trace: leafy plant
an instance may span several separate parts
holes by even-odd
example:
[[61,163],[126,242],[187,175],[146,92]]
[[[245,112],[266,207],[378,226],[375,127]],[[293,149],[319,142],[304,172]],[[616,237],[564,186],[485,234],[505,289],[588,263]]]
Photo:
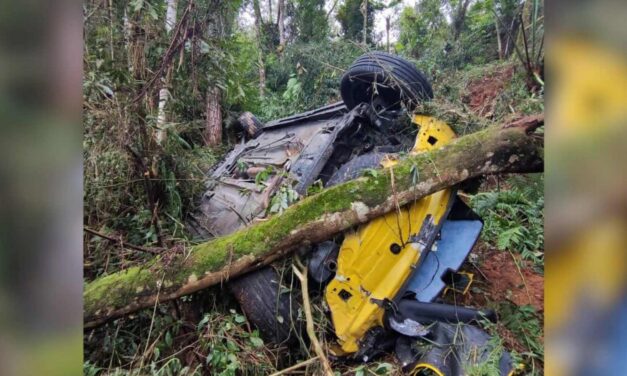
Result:
[[508,190],[479,193],[472,197],[471,203],[474,209],[484,220],[483,238],[488,242],[501,250],[510,249],[520,252],[523,258],[531,260],[538,265],[542,264],[544,255],[544,232],[543,228],[544,212],[544,198],[539,189],[541,182],[524,186],[512,179],[513,184],[512,188]]
[[291,205],[296,202],[299,198],[299,194],[289,186],[285,185],[282,185],[278,192],[274,195],[271,201],[270,206],[270,213],[278,213],[280,214]]
[[289,79],[287,83],[287,87],[285,91],[282,96],[283,99],[289,103],[293,104],[298,106],[303,94],[302,84],[299,81],[296,75],[292,74]]
[[373,168],[368,168],[363,171],[363,176],[369,176],[375,178],[377,178],[379,174],[379,172],[377,169]]
[[267,166],[265,169],[259,172],[255,175],[255,185],[259,187],[263,185],[263,183],[267,181],[272,174],[274,174],[275,170],[273,166]]
[[535,366],[542,363],[544,358],[544,348],[543,339],[544,335],[541,317],[534,307],[529,305],[521,306],[517,306],[508,302],[501,302],[498,308],[500,319],[499,325],[504,327],[511,332],[516,339],[525,350],[523,353],[513,353],[514,358],[519,358],[528,368],[528,374],[535,375],[539,373]]
[[[211,374],[226,376],[232,376],[242,374],[264,374],[273,368],[270,364],[259,362],[258,359],[268,360],[263,358],[264,343],[257,330],[251,332],[245,331],[246,317],[232,309],[227,316],[214,312],[207,313],[197,325],[197,330],[201,338],[201,347],[207,355],[205,361],[211,370]],[[258,360],[252,361],[245,356],[252,356]]]

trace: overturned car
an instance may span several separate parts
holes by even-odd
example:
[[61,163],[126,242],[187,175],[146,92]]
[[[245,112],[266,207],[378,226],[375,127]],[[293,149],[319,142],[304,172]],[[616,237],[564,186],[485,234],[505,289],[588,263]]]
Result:
[[[306,253],[310,277],[323,289],[337,342],[330,351],[339,358],[367,361],[392,349],[408,372],[417,373],[427,370],[440,375],[463,375],[463,362],[479,362],[490,355],[490,336],[473,323],[496,320],[495,312],[439,303],[438,299],[446,288],[465,293],[472,282],[472,275],[459,270],[479,236],[483,225],[481,219],[457,196],[458,187],[440,191],[349,231],[339,238],[314,245]],[[340,87],[343,101],[300,114],[262,124],[249,112],[239,118],[248,138],[235,147],[209,175],[208,189],[203,196],[198,210],[189,221],[189,230],[201,239],[225,235],[264,217],[271,212],[279,212],[292,202],[311,191],[345,182],[377,168],[392,166],[401,153],[421,153],[441,147],[456,137],[450,126],[434,117],[413,113],[416,105],[434,97],[429,82],[411,63],[397,56],[381,52],[369,52],[356,60],[343,76]],[[265,339],[275,343],[290,342],[299,330],[297,315],[299,298],[290,296],[295,292],[281,287],[281,275],[270,266],[230,281],[229,286],[249,321],[258,328]],[[499,358],[500,374],[509,374],[512,369],[508,354]],[[414,344],[427,340],[432,346],[422,350]]]

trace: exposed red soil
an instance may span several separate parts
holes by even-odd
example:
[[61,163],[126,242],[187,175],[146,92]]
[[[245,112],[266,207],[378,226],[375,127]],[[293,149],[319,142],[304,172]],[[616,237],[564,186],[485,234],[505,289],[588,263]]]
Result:
[[[533,271],[532,266],[517,255],[513,255],[520,268],[520,273],[510,253],[506,251],[499,251],[492,248],[480,241],[472,252],[479,257],[472,264],[465,267],[467,271],[474,274],[475,281],[470,293],[461,297],[458,294],[456,303],[466,306],[479,307],[486,307],[491,302],[497,302],[508,301],[518,306],[531,305],[541,314],[543,312],[544,304],[543,294],[544,290],[544,276]],[[520,353],[528,351],[519,338],[504,325],[498,323],[497,331],[507,348],[513,349]],[[444,297],[449,300],[454,297],[449,295]]]
[[[481,270],[487,280],[486,287],[487,293],[491,299],[496,301],[503,300],[508,300],[519,306],[526,305],[531,305],[539,312],[543,312],[544,306],[544,277],[534,272],[529,264],[515,256],[517,263],[509,252],[501,252],[497,251],[488,254],[481,266]],[[516,265],[520,266],[520,272]]]
[[474,80],[469,83],[466,88],[467,93],[463,99],[464,103],[468,104],[475,114],[489,118],[492,116],[496,99],[503,90],[507,82],[512,78],[514,70],[514,66],[509,66],[498,69],[479,79]]

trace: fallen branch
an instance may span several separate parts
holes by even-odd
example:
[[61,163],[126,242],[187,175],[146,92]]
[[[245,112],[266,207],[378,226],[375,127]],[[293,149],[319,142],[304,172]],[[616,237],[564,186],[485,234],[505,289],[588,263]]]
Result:
[[174,255],[158,256],[142,267],[135,267],[94,280],[86,285],[84,291],[84,328],[94,327],[107,321],[154,305],[157,295],[157,273],[165,276],[159,299],[162,302],[184,296],[216,284],[271,263],[303,245],[318,243],[346,230],[392,211],[398,205],[402,206],[428,195],[472,178],[488,174],[538,172],[543,170],[542,141],[532,131],[543,123],[543,118],[537,117],[530,121],[525,121],[516,126],[491,127],[482,131],[462,137],[447,145],[431,152],[405,156],[393,169],[395,196],[391,188],[391,174],[383,172],[362,177],[326,189],[315,195],[305,198],[289,208],[282,215],[275,215],[264,221],[253,224],[232,234],[211,240]]
[[302,265],[302,264],[297,257],[295,260],[298,266],[292,264],[293,271],[301,283],[301,287],[303,299],[303,308],[306,319],[306,328],[308,336],[316,353],[322,364],[326,376],[333,376],[334,374],[329,362],[319,341],[316,335],[311,309],[311,305],[309,300],[308,287],[308,278],[307,276],[308,272],[307,267]]
[[293,371],[300,368],[308,365],[318,360],[320,358],[317,356],[314,357],[299,363],[272,374],[269,376],[279,376]]
[[119,245],[124,248],[128,248],[140,251],[157,255],[161,253],[164,250],[160,248],[154,249],[156,248],[148,248],[134,245],[123,241],[121,237],[119,238],[112,237],[96,231],[90,228],[84,227],[83,230],[88,233],[99,237],[107,240],[111,242]]

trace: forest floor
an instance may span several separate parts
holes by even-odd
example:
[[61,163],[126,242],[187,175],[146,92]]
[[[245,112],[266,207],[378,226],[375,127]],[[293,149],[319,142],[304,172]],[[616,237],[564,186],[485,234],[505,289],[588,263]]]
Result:
[[[234,301],[217,286],[199,294],[137,314],[132,320],[118,320],[101,328],[85,333],[85,375],[128,375],[128,369],[144,369],[139,373],[158,375],[191,374],[195,369],[202,374],[230,375],[241,374],[269,374],[314,356],[303,343],[298,350],[267,347],[259,336],[258,332],[249,326]],[[521,253],[515,242],[505,243],[489,237],[485,233],[475,247],[463,268],[474,275],[475,281],[468,294],[452,298],[463,305],[494,308],[500,317],[493,331],[501,338],[505,349],[515,352],[515,359],[524,364],[523,374],[542,374],[543,354],[543,250],[532,249],[533,253]],[[514,65],[501,63],[477,67],[434,81],[434,92],[447,92],[445,100],[469,116],[475,116],[490,122],[496,122],[543,109],[541,100],[529,96],[524,87],[524,81]],[[337,375],[389,375],[402,374],[400,366],[392,355],[368,364],[332,364]],[[329,319],[324,311],[321,296],[314,293],[312,304],[321,341],[327,344],[332,342]],[[525,196],[507,177],[485,179],[480,189],[483,193],[498,195],[502,192],[512,192]],[[315,362],[290,374],[307,375],[318,374],[319,365]],[[282,259],[278,268],[288,270],[291,261]],[[486,227],[494,225],[488,221],[496,221],[497,216],[485,219]],[[523,196],[522,202],[532,201]]]

